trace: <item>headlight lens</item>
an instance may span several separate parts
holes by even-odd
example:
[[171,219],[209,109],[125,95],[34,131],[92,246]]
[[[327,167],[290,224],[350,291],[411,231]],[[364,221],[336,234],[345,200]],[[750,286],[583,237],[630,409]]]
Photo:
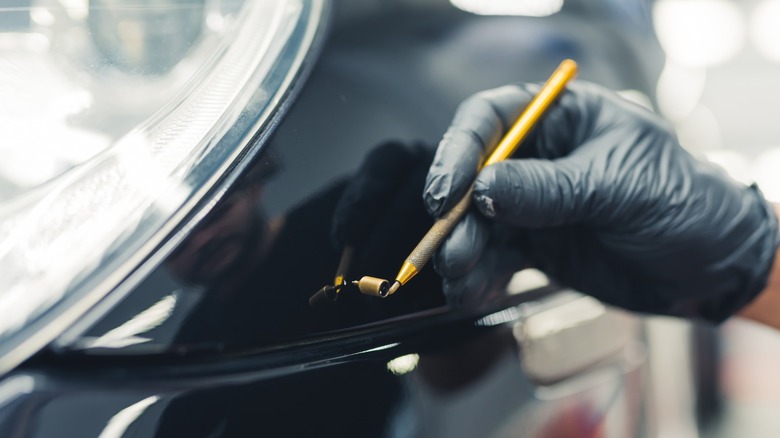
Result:
[[323,2],[315,0],[191,1],[60,1],[41,0],[28,9],[0,11],[0,125],[7,127],[0,155],[0,373],[41,347],[113,289],[150,254],[202,197],[238,160],[284,102],[290,83],[294,80],[321,24]]

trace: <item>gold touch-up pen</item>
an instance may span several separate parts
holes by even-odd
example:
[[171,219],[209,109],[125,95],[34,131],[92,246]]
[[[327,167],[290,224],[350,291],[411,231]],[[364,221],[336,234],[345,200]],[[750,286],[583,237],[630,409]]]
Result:
[[[503,160],[512,155],[520,143],[538,120],[562,92],[567,84],[577,74],[577,63],[568,59],[562,62],[522,113],[481,167],[485,167]],[[396,277],[395,281],[387,291],[387,295],[391,295],[404,285],[421,270],[470,206],[473,189],[473,185],[458,203],[442,217],[438,219],[406,259]]]

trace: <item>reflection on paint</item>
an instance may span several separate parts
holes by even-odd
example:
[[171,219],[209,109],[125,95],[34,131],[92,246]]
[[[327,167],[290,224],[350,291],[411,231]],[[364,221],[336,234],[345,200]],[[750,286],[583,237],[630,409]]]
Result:
[[100,434],[98,438],[121,438],[125,433],[129,427],[134,422],[140,417],[147,408],[157,402],[161,398],[158,396],[151,396],[140,401],[120,411],[109,420],[106,426]]
[[417,366],[419,362],[419,354],[409,354],[407,355],[401,356],[392,360],[387,363],[387,369],[392,373],[396,375],[402,375],[410,372],[414,370]]

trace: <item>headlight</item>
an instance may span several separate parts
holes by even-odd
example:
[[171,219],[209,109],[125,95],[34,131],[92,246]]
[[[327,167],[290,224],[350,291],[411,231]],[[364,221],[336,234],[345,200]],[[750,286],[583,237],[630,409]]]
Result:
[[147,2],[130,0],[70,1],[39,0],[29,8],[0,10],[0,119],[4,140],[0,146],[0,372],[5,371],[36,351],[103,298],[154,253],[155,249],[207,193],[243,165],[242,155],[253,153],[257,135],[264,135],[282,107],[321,26],[324,1],[314,0],[221,0]]

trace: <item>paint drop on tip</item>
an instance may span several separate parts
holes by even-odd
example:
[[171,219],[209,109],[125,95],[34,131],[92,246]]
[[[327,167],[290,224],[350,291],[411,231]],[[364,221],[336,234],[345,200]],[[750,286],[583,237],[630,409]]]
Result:
[[391,295],[397,291],[400,287],[401,286],[400,282],[396,280],[389,289],[387,293],[387,295]]

